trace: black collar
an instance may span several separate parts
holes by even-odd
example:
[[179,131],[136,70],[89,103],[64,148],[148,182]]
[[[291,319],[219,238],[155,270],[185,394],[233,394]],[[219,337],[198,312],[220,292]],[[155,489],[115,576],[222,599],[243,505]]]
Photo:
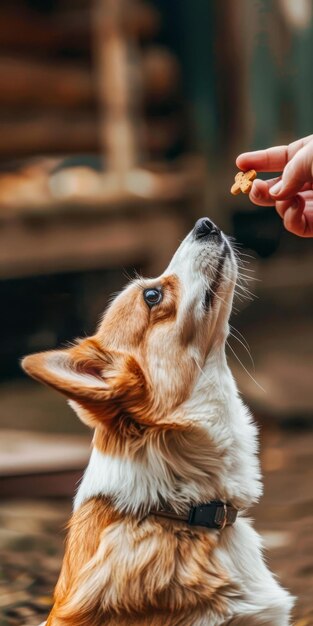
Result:
[[234,524],[236,520],[238,511],[231,504],[220,501],[212,501],[200,505],[191,507],[185,515],[176,513],[169,508],[151,509],[149,514],[168,518],[184,522],[192,526],[200,526],[212,529],[224,529],[226,526]]

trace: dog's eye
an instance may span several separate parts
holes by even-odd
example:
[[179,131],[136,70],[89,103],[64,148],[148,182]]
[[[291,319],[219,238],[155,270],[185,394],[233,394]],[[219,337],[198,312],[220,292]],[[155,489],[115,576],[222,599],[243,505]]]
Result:
[[155,305],[160,303],[162,299],[162,292],[160,288],[149,288],[144,291],[144,299],[147,304],[151,308]]

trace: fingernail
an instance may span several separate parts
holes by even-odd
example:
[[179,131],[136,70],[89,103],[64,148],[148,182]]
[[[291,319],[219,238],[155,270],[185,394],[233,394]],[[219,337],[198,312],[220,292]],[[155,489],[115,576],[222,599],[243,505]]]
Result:
[[281,182],[283,181],[279,181],[279,182],[272,186],[269,190],[270,195],[278,195],[280,192],[282,188],[283,183]]

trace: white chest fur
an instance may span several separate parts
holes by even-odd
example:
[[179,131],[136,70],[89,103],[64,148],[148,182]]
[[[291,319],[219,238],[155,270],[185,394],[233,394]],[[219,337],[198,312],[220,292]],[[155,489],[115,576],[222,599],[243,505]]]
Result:
[[222,422],[220,418],[199,415],[195,428],[182,433],[168,432],[151,442],[142,452],[139,458],[127,458],[105,454],[94,448],[74,502],[75,510],[85,501],[99,495],[110,496],[119,510],[129,512],[146,511],[158,505],[159,501],[168,502],[178,510],[182,510],[194,503],[198,503],[216,499],[227,499],[239,508],[247,507],[257,500],[261,492],[260,474],[256,451],[255,427],[251,423],[248,413],[244,410],[242,414],[231,420],[231,427],[228,420]]

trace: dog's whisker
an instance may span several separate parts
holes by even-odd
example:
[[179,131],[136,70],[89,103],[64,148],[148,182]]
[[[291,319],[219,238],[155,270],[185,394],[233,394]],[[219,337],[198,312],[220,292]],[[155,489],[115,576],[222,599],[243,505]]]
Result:
[[207,283],[203,277],[201,277],[202,280],[205,286],[210,292],[214,297],[218,298],[221,302],[227,306],[228,303],[218,294],[213,290],[211,286]]
[[244,292],[248,293],[252,295],[254,295],[251,291],[247,285],[243,284],[242,284],[239,282],[235,283],[232,283],[236,285],[236,287],[240,289]]
[[[242,271],[240,267],[238,269],[237,280],[241,281],[242,282],[250,283],[255,281],[259,282],[260,280],[254,275],[256,274],[250,275],[249,275],[242,273]],[[246,272],[246,268],[244,268],[245,270]]]
[[240,296],[248,300],[252,300],[257,297],[255,294],[248,290],[243,290],[239,287],[241,286],[236,286],[234,292],[235,294]]
[[251,301],[254,299],[250,296],[245,294],[240,293],[235,290],[234,293],[235,299],[242,303],[246,301]]
[[200,372],[208,382],[209,380],[209,379],[207,375],[205,373],[203,369],[200,365],[196,359],[194,359],[194,361]]
[[[240,289],[241,291],[240,295],[244,297],[248,300],[253,300],[253,299],[258,296],[252,292],[244,285],[242,285],[239,283],[227,277],[227,281],[235,287],[235,292],[239,298],[240,299],[238,292],[236,289]],[[211,287],[206,283],[205,283],[208,289],[213,293],[213,291]],[[223,275],[221,272],[217,271],[217,275]],[[213,267],[209,265],[210,269],[214,271]],[[216,295],[218,294],[213,294]]]
[[249,350],[251,354],[251,349],[249,344],[247,340],[243,334],[235,327],[231,325],[229,325],[230,329],[238,334],[240,337],[242,339]]
[[[210,288],[210,292],[211,292],[213,296],[222,301],[222,303],[228,306],[228,303],[222,298],[216,292]],[[233,305],[232,310],[236,312],[237,314],[239,311],[239,309]]]
[[248,290],[243,290],[237,285],[234,289],[234,294],[237,296],[239,296],[248,301],[252,301],[256,298],[257,298],[256,294],[255,294]]
[[262,386],[253,376],[244,365],[232,347],[228,341],[226,343],[233,354],[244,370],[254,383],[265,393],[266,393],[266,391]]
[[[246,283],[250,281],[259,280],[253,277],[247,276],[239,272],[237,278],[237,280],[233,280],[228,277],[227,276],[227,281],[231,284],[235,286],[236,286],[244,291],[245,290],[252,298],[257,297],[257,296],[246,287],[246,285],[240,283],[242,282]],[[214,272],[219,276],[224,276],[223,271],[217,270],[210,264],[208,264],[209,269],[214,273]]]
[[255,256],[243,251],[238,243],[232,243],[232,248],[236,255],[240,258],[244,257],[247,258],[254,260],[255,260]]
[[249,267],[247,267],[237,260],[238,274],[244,273],[242,274],[246,273],[247,279],[249,280],[253,279],[255,274],[255,270]]
[[133,268],[133,270],[134,278],[139,281],[143,281],[144,279],[144,277],[135,269],[137,268]]
[[[247,269],[252,272],[256,271],[255,270],[254,267],[250,267],[251,263],[251,259],[249,260],[247,260],[241,256],[242,255],[236,253],[236,250],[235,253],[236,260],[239,266],[240,265],[247,266]],[[256,260],[254,259],[253,259],[254,261]]]
[[242,342],[240,338],[236,336],[232,331],[229,335],[238,341],[243,347],[247,353],[251,361],[254,370],[255,372],[255,366],[253,358],[250,351],[249,350],[246,345]]
[[125,277],[128,281],[132,281],[133,279],[133,278],[130,273],[126,268],[123,268],[122,271],[123,277]]

